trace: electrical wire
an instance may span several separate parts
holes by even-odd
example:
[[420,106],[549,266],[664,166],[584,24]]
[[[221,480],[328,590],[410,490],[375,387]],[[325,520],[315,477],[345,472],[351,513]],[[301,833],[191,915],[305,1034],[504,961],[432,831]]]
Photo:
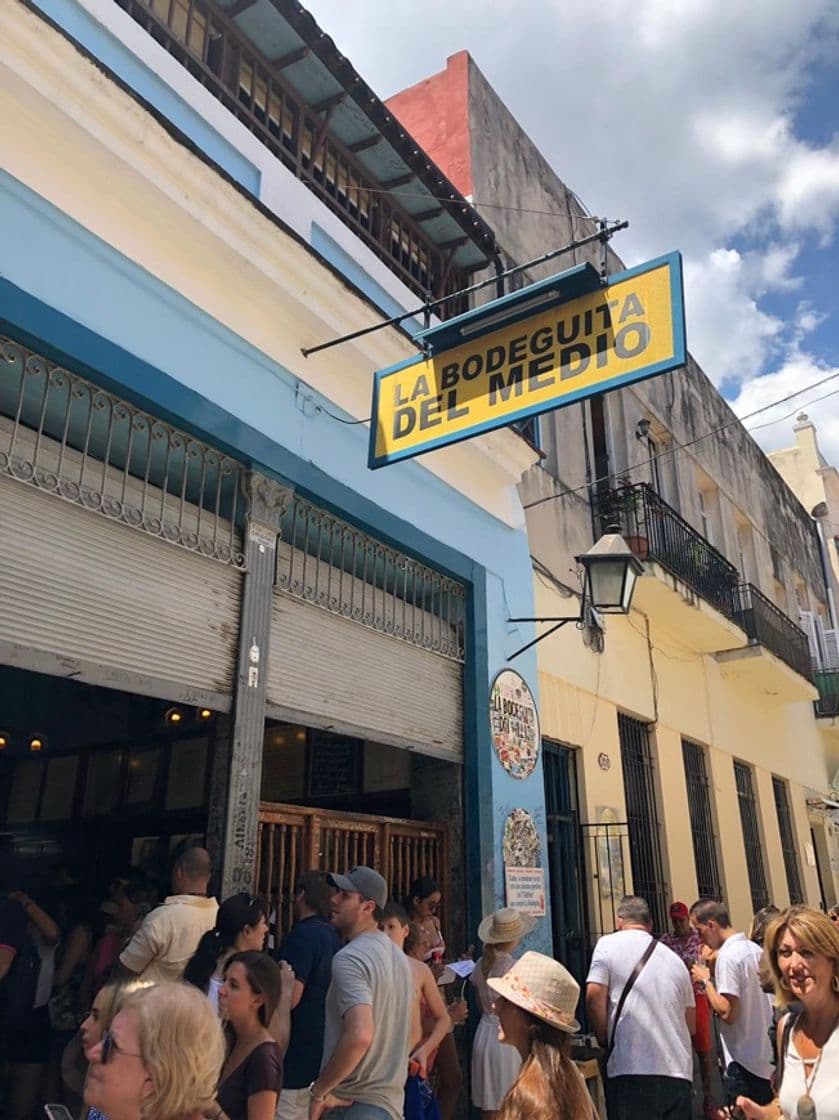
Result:
[[[675,444],[659,452],[658,460],[662,461],[692,447],[713,436],[737,426],[745,426],[745,421],[780,405],[839,377],[839,370],[828,376],[748,413],[742,417],[734,417],[729,421],[693,439],[680,444]],[[523,505],[524,510],[535,508],[544,504],[584,491],[602,482],[610,482],[611,475],[607,473],[574,487],[567,488],[555,494],[545,496]],[[628,467],[621,473],[627,477],[636,471],[648,469],[649,464],[645,462]]]
[[372,417],[361,419],[347,419],[339,416],[331,411],[323,405],[318,403],[314,406],[317,412],[321,412],[338,422],[349,426],[362,425],[371,422]]
[[[587,213],[570,215],[560,211],[523,207],[474,199],[470,200],[438,196],[426,192],[406,191],[398,187],[390,188],[356,187],[347,187],[346,195],[385,195],[397,199],[414,199],[426,202],[436,202],[467,211],[480,208],[505,210],[514,213],[519,213],[560,218],[574,222],[596,222],[602,219]],[[581,207],[585,210],[577,195],[570,192]]]

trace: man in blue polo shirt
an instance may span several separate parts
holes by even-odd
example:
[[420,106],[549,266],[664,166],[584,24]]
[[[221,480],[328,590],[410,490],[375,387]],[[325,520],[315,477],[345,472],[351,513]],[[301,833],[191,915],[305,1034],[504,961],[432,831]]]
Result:
[[307,1120],[310,1101],[309,1088],[320,1072],[324,1036],[326,995],[331,981],[332,958],[342,944],[339,935],[330,922],[332,887],[327,883],[324,875],[316,871],[309,871],[302,874],[295,888],[294,905],[295,924],[283,940],[276,957],[290,963],[295,975],[292,1003],[290,1037],[283,1068],[283,1085],[276,1112],[276,1120]]

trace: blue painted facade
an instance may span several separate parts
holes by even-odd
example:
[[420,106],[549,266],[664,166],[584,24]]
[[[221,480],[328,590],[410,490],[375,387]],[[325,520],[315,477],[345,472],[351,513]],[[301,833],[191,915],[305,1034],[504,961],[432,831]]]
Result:
[[[545,814],[541,763],[524,783],[510,778],[495,758],[489,730],[489,688],[494,675],[506,665],[506,656],[530,635],[508,626],[507,617],[533,614],[532,576],[526,532],[508,527],[429,471],[419,459],[373,473],[367,469],[367,428],[342,424],[317,408],[322,398],[292,373],[96,237],[10,175],[0,172],[0,222],[6,232],[0,272],[0,328],[104,386],[282,481],[379,537],[464,581],[471,588],[465,681],[466,824],[470,873],[470,925],[474,929],[484,903],[504,904],[501,838],[505,816],[515,806],[531,811],[544,838]],[[126,51],[69,0],[43,0],[43,10],[160,110],[167,113],[213,161],[227,160],[230,174],[236,161],[205,122],[192,122],[180,98],[175,105],[154,73],[125,57]],[[515,663],[538,699],[535,651]],[[529,946],[550,951],[549,918],[528,939]],[[322,268],[329,245],[314,231],[312,268]],[[356,274],[354,282],[372,295],[375,278]],[[353,263],[335,259],[335,267],[345,271]],[[340,347],[335,352],[336,375],[340,375]],[[333,414],[338,406],[323,400]]]

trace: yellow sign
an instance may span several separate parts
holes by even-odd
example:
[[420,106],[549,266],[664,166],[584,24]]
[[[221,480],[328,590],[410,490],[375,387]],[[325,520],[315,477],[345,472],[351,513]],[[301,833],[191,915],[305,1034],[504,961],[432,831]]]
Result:
[[[604,287],[479,336],[480,321],[476,321],[475,337],[441,353],[375,373],[369,466],[374,468],[460,440],[683,365],[686,358],[680,255],[672,254],[610,278]],[[486,318],[486,306],[479,311]]]

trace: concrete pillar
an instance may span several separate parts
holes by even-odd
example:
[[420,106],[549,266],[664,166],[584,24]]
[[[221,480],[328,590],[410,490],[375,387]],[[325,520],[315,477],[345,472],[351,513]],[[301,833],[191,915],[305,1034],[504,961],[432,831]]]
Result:
[[732,756],[712,747],[708,752],[708,759],[715,796],[720,833],[719,846],[724,893],[734,927],[747,930],[752,916],[751,896],[738,797]]
[[666,876],[671,886],[671,901],[678,898],[690,906],[698,894],[695,858],[690,828],[690,818],[680,733],[670,728],[657,727],[655,734],[657,748],[663,840],[662,853]]
[[292,499],[292,491],[266,477],[251,471],[247,483],[249,510],[245,535],[246,572],[244,577],[225,822],[222,876],[222,898],[240,891],[253,889],[254,881],[265,715],[265,691],[267,679],[277,542],[282,518]]

